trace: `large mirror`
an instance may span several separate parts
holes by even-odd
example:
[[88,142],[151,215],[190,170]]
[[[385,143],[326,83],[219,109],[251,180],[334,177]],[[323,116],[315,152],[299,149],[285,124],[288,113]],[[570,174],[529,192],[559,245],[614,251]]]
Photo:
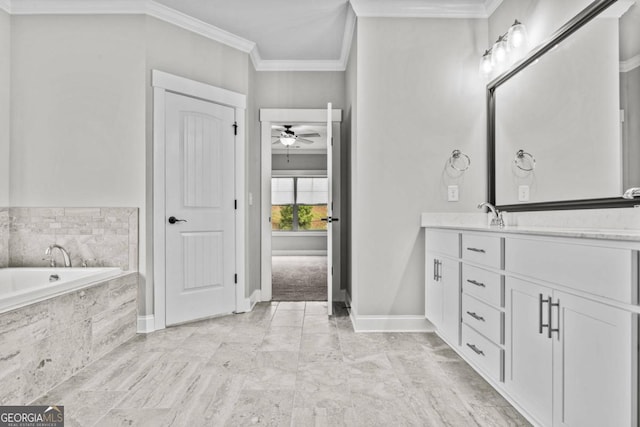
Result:
[[635,202],[621,197],[626,188],[640,187],[640,7],[635,0],[599,0],[594,2],[519,63],[488,85],[489,130],[489,192],[491,201],[506,211],[632,206]]

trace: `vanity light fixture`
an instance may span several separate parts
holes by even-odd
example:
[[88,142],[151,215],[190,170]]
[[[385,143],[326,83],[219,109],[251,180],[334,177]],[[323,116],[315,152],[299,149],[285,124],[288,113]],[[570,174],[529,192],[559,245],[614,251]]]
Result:
[[514,61],[519,58],[528,44],[528,38],[526,29],[524,25],[516,19],[507,32],[499,36],[493,46],[486,50],[481,59],[480,66],[480,73],[486,77],[489,77],[493,71],[503,69],[508,65],[510,61]]

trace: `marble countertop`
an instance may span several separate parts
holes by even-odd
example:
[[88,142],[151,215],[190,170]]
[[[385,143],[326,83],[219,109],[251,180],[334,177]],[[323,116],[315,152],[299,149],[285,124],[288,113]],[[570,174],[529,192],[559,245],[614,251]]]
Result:
[[508,234],[521,234],[564,237],[627,241],[640,241],[640,230],[636,229],[588,228],[557,227],[549,226],[517,225],[508,225],[504,227],[489,226],[486,214],[452,214],[451,216],[442,214],[436,216],[426,213],[422,215],[421,222],[421,227],[444,229],[471,231],[490,232]]

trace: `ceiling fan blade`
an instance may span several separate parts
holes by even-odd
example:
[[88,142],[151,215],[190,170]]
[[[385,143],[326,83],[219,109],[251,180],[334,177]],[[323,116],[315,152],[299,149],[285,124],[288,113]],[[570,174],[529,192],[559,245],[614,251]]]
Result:
[[299,137],[307,138],[310,137],[319,137],[322,136],[318,133],[304,133],[306,134],[300,133],[295,134]]
[[275,145],[281,142],[280,141],[278,138],[277,141],[276,139],[273,143],[272,141],[272,145]]
[[314,142],[314,141],[302,138],[298,138],[297,137],[296,142],[300,142],[306,144],[313,144]]
[[284,126],[274,125],[275,126],[271,126],[272,131],[273,130],[284,131],[285,129],[285,127]]

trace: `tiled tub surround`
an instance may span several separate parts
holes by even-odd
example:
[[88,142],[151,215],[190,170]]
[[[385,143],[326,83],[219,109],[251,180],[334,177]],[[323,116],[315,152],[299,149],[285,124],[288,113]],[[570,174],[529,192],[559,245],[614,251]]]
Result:
[[[12,207],[8,209],[9,225],[8,267],[43,267],[48,266],[44,253],[45,249],[54,243],[64,247],[70,254],[73,267],[78,267],[82,265],[83,260],[88,260],[89,267],[118,267],[123,270],[138,271],[138,208],[24,208]],[[58,266],[62,265],[61,256],[56,252]],[[3,246],[0,239],[0,251]],[[0,267],[2,259],[0,254]]]
[[134,337],[136,332],[138,273],[126,273],[121,276],[20,308],[0,314],[0,405],[14,405],[27,404],[53,387],[123,343]]
[[9,235],[9,212],[8,208],[4,208],[0,207],[0,268],[8,267],[8,263],[9,255],[8,257]]

